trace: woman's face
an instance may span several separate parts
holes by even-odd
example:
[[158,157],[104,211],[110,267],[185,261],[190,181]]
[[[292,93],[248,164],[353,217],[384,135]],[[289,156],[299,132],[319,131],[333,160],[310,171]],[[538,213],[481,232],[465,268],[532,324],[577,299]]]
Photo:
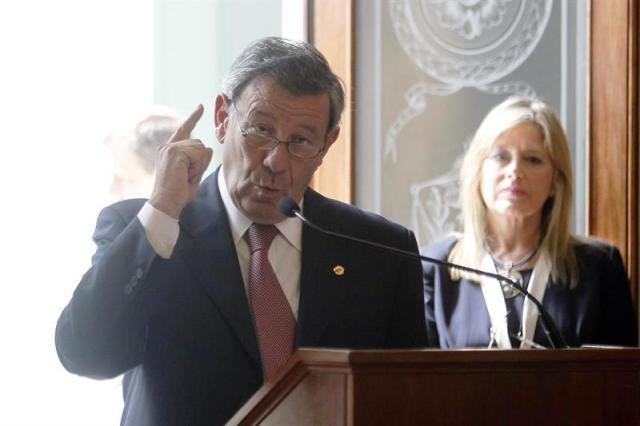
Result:
[[506,131],[499,135],[482,165],[481,194],[488,211],[489,219],[509,219],[524,220],[532,218],[541,218],[542,210],[545,201],[552,195],[554,179],[554,168],[543,142],[543,135],[539,127],[533,123],[522,123]]

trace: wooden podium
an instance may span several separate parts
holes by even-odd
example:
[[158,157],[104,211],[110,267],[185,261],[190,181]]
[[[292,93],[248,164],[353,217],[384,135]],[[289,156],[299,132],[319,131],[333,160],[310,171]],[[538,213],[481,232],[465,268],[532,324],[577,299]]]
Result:
[[558,350],[420,350],[403,351],[383,350],[362,351],[301,349],[297,351],[282,372],[264,385],[236,414],[228,423],[235,425],[462,425],[549,425],[640,425],[640,348],[583,348]]

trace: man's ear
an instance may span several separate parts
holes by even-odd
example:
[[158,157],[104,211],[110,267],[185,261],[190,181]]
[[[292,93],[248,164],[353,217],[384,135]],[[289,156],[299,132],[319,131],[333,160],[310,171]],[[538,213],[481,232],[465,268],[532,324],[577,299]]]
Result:
[[340,127],[336,127],[336,128],[329,132],[326,137],[324,152],[325,154],[327,153],[329,149],[338,138],[340,133]]
[[325,146],[323,150],[319,156],[315,158],[316,162],[316,167],[319,167],[323,162],[324,158],[333,144],[337,139],[340,133],[340,129],[341,128],[337,127],[326,135],[325,142]]
[[214,114],[215,134],[217,139],[220,143],[224,143],[224,139],[226,134],[227,126],[230,114],[229,110],[231,106],[231,102],[224,94],[220,94],[215,98],[214,110]]

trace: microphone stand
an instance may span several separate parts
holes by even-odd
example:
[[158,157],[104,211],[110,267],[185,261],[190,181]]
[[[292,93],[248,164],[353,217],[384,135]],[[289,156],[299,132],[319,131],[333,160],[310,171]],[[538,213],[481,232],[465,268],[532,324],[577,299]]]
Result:
[[531,300],[537,308],[540,315],[541,324],[548,341],[552,348],[568,348],[569,346],[557,327],[554,321],[546,309],[538,299],[533,296],[523,287],[514,280],[501,275],[472,268],[425,256],[419,254],[351,236],[346,235],[323,229],[309,221],[301,214],[296,204],[291,200],[292,205],[281,208],[281,210],[286,216],[290,217],[294,216],[313,229],[324,234],[356,242],[366,245],[372,246],[384,251],[389,251],[401,256],[420,260],[485,276],[506,282],[524,296]]

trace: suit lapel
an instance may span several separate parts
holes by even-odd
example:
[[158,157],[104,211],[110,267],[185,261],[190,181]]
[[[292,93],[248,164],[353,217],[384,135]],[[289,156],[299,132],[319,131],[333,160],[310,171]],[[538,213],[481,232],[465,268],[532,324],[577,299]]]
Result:
[[[175,251],[193,271],[244,347],[257,363],[261,362],[251,314],[226,212],[218,188],[216,171],[202,183],[198,196],[185,210],[180,220],[181,232]],[[296,346],[318,346],[325,330],[341,306],[348,289],[348,280],[335,274],[332,269],[337,265],[345,263],[348,250],[345,242],[322,234],[305,226],[303,230],[303,251],[300,282],[299,316],[296,337]],[[329,229],[335,221],[331,209],[327,209],[326,200],[312,189],[305,193],[305,214],[311,221]]]
[[176,255],[182,256],[187,264],[193,271],[246,350],[259,365],[260,356],[252,319],[238,260],[225,208],[220,195],[217,183],[219,169],[203,182],[197,198],[186,208],[180,220],[181,228],[180,237],[176,246]]
[[[333,268],[341,262],[345,252],[339,248],[344,246],[343,242],[327,236],[306,226],[303,229],[301,277],[300,282],[300,296],[298,325],[296,337],[297,346],[316,346],[320,344],[323,333],[341,305],[348,288],[347,279],[333,273]],[[331,210],[327,209],[324,197],[310,189],[305,193],[304,214],[310,221],[324,227],[331,227],[331,223],[335,223],[331,214]]]

